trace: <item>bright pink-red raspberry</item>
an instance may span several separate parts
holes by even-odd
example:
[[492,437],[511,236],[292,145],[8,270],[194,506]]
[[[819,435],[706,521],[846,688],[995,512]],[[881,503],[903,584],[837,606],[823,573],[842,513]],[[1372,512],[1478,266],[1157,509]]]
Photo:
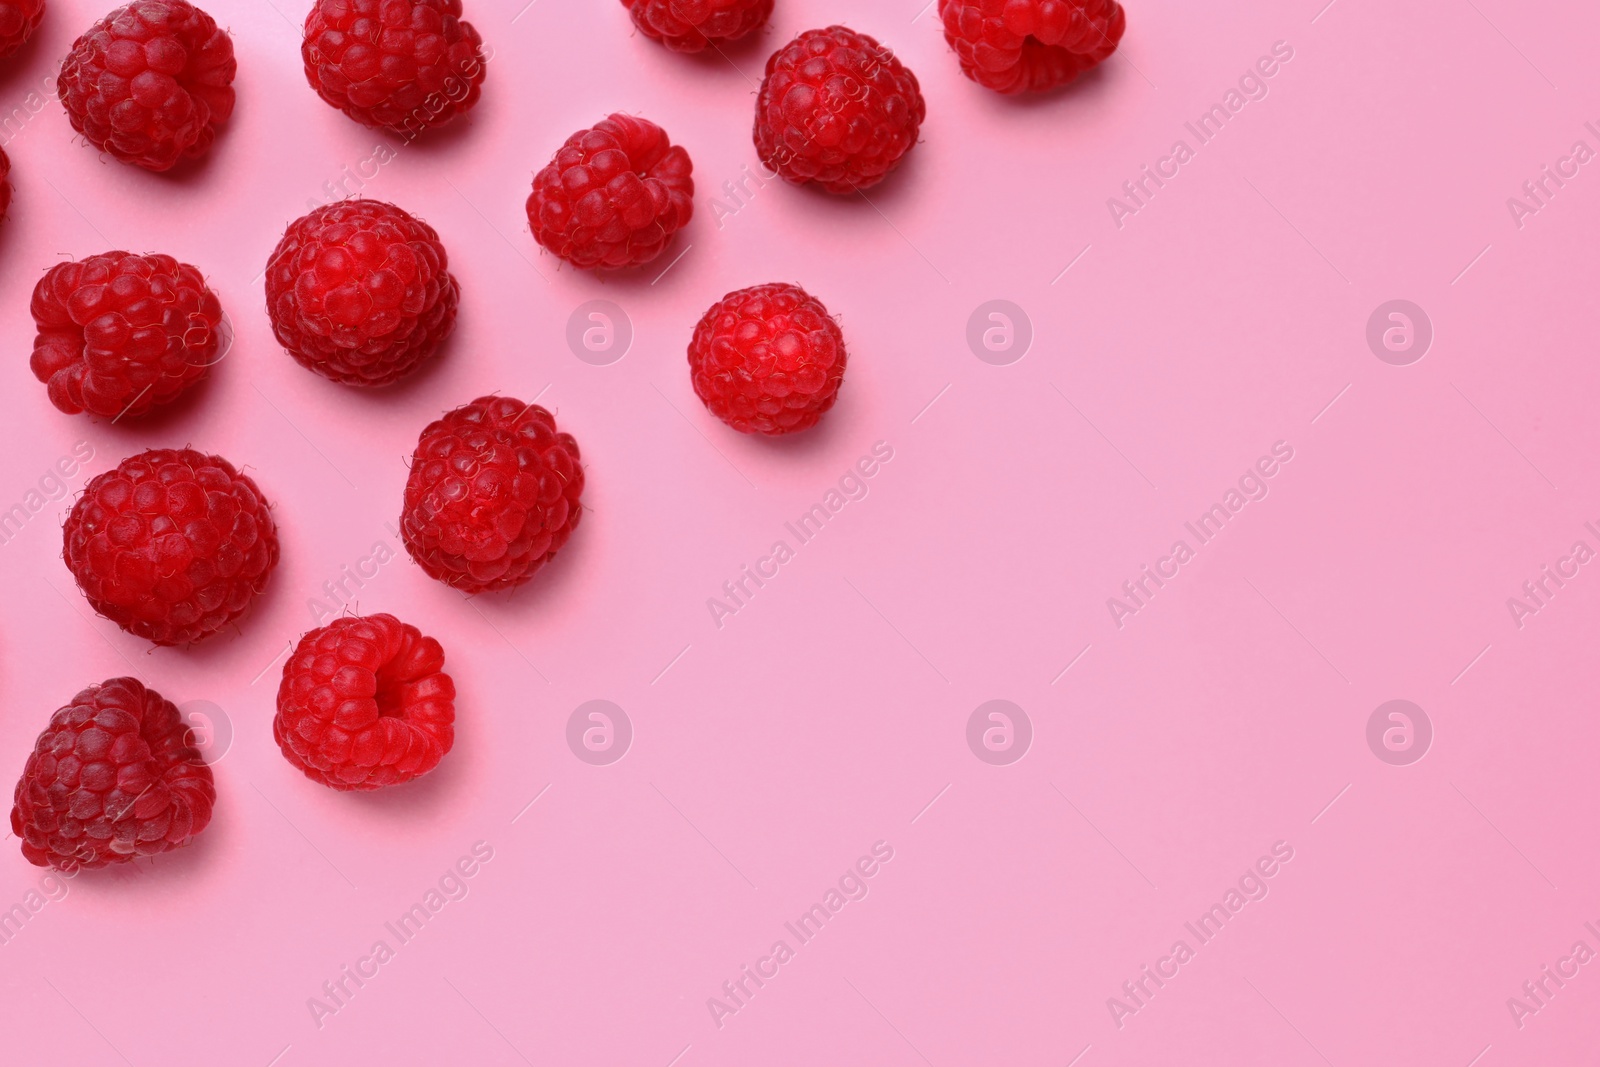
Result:
[[133,678],[123,677],[85,688],[55,714],[38,738],[15,790],[10,825],[28,862],[69,872],[101,868],[185,846],[209,824],[216,797],[213,775],[193,745],[191,732],[172,703]]
[[835,404],[846,366],[847,355],[842,332],[821,302],[793,284],[760,285],[728,294],[708,310],[697,325],[687,352],[694,390],[710,412],[739,432],[781,435],[809,429]]
[[31,37],[42,20],[45,9],[45,0],[0,0],[0,59],[8,58],[19,50]]
[[408,552],[429,576],[468,593],[507,589],[527,581],[562,548],[580,520],[584,475],[575,438],[557,431],[553,415],[542,407],[503,397],[485,396],[449,413],[424,429],[411,461],[401,521],[403,540]]
[[236,64],[230,36],[207,14],[184,0],[139,0],[107,15],[77,40],[61,68],[57,90],[74,129],[94,145],[121,160],[155,171],[167,171],[182,160],[201,157],[211,148],[217,125],[226,121],[233,110]]
[[163,255],[144,255],[115,251],[53,266],[34,288],[31,311],[38,330],[29,364],[35,376],[47,385],[51,404],[68,415],[84,412],[107,418],[138,417],[170,402],[205,377],[223,353],[222,307],[197,268]]
[[365,386],[385,385],[404,377],[432,356],[454,327],[460,286],[448,269],[447,252],[433,228],[394,205],[372,200],[349,200],[321,207],[291,224],[270,259],[266,273],[267,308],[279,343],[302,365],[334,381]]
[[802,33],[769,59],[757,103],[754,137],[759,156],[768,168],[794,184],[816,183],[829,192],[843,194],[871,187],[884,179],[914,146],[926,111],[916,76],[888,49],[869,36],[838,25]]
[[677,52],[693,53],[744,37],[765,25],[773,12],[774,0],[622,0],[639,31]]
[[389,129],[409,140],[470,110],[479,100],[487,62],[480,35],[463,17],[462,0],[316,0],[305,22],[302,56],[307,80],[323,100],[365,126]]
[[64,523],[64,560],[93,609],[127,631],[161,645],[188,644],[217,633],[243,615],[263,589],[280,553],[277,532],[267,503],[253,481],[222,458],[185,450],[148,450],[91,479]]
[[664,130],[649,121],[615,113],[589,129],[574,133],[535,178],[526,209],[532,233],[542,247],[580,268],[615,269],[641,265],[655,259],[692,216],[694,190],[691,159],[681,146],[673,146]]
[[455,686],[443,669],[445,655],[439,642],[391,615],[377,614],[365,617],[344,617],[303,636],[284,667],[272,732],[287,760],[315,781],[338,790],[372,790],[413,780],[435,768],[453,744]]
[[939,8],[946,39],[957,54],[963,73],[981,85],[1004,94],[1046,90],[1064,84],[1110,57],[1125,31],[1125,12],[1116,0],[940,0]]

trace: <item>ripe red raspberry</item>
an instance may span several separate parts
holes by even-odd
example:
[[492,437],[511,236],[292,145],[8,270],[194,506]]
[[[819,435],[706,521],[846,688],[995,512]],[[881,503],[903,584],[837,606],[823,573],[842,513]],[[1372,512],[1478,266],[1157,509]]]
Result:
[[687,353],[695,392],[712,413],[739,432],[781,435],[809,429],[835,404],[848,359],[841,331],[822,303],[794,284],[760,285],[728,294],[708,310],[697,325]]
[[511,588],[528,580],[563,546],[580,521],[584,475],[576,442],[570,434],[557,432],[553,416],[545,408],[504,397],[485,396],[449,413],[424,429],[412,459],[401,520],[403,540],[408,552],[429,576],[469,593]]
[[196,268],[164,255],[136,255],[122,250],[53,266],[34,288],[31,311],[38,330],[29,364],[36,378],[47,384],[50,402],[64,413],[86,412],[107,418],[137,417],[172,401],[203,378],[218,359],[223,343],[221,305]]
[[688,223],[693,213],[692,161],[682,146],[673,146],[664,130],[649,121],[615,113],[589,129],[574,133],[535,179],[526,209],[533,236],[542,247],[580,268],[614,269],[645,264],[659,256],[675,233]]
[[884,179],[914,146],[926,107],[916,78],[889,49],[870,37],[838,25],[802,33],[769,59],[758,98],[754,134],[757,151],[768,169],[799,185],[813,181],[831,193],[848,193],[873,186]]
[[719,43],[737,40],[764,26],[772,14],[775,0],[622,0],[639,31],[677,52],[696,53]]
[[979,84],[1004,94],[1046,90],[1069,82],[1112,55],[1125,30],[1125,12],[1116,0],[939,0],[946,39],[957,54],[963,72]]
[[64,523],[64,560],[93,609],[127,631],[161,645],[187,644],[209,637],[242,616],[263,589],[279,555],[278,535],[267,503],[253,481],[222,458],[185,450],[148,450],[91,479]]
[[11,164],[9,156],[0,148],[0,219],[4,219],[8,213],[12,197],[12,187],[9,179]]
[[454,326],[459,298],[459,283],[449,271],[447,253],[433,228],[393,205],[372,200],[352,200],[321,207],[291,224],[269,260],[266,275],[267,308],[279,343],[302,365],[334,381],[365,386],[386,385],[404,377],[433,355]]
[[463,20],[462,0],[317,0],[305,22],[302,51],[305,73],[312,88],[328,103],[365,126],[388,129],[410,139],[431,128],[439,127],[471,109],[479,100],[487,62],[481,37],[471,24]]
[[210,820],[216,795],[212,773],[191,742],[191,732],[172,703],[131,677],[121,677],[85,689],[55,713],[37,740],[15,790],[10,825],[28,862],[69,872],[98,868],[183,847],[204,829]]
[[455,687],[443,670],[444,654],[439,642],[387,613],[363,617],[344,617],[304,635],[285,665],[272,732],[286,759],[315,781],[338,790],[372,790],[409,781],[435,768],[452,747]]
[[232,41],[210,16],[184,0],[140,0],[111,12],[77,40],[61,68],[57,90],[73,127],[92,144],[119,159],[155,171],[168,171],[180,161],[204,156],[214,140],[216,125],[228,120],[235,102],[232,84],[236,70]]
[[0,0],[0,59],[8,58],[19,50],[31,37],[42,20],[45,8],[45,0]]

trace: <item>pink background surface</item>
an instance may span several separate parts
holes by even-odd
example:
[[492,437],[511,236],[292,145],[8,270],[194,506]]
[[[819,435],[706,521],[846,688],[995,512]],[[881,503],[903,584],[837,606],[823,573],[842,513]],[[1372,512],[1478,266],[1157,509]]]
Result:
[[[0,234],[1,508],[19,502],[79,440],[95,452],[68,490],[142,447],[192,444],[247,465],[275,506],[285,549],[269,591],[235,636],[155,652],[89,612],[59,560],[60,492],[0,549],[0,768],[16,774],[48,714],[84,684],[132,671],[176,702],[213,701],[233,726],[212,827],[188,850],[63,884],[0,945],[0,1045],[9,1064],[404,1063],[1031,1065],[1592,1064],[1600,1052],[1600,964],[1590,963],[1520,1028],[1506,1001],[1600,925],[1594,706],[1600,579],[1592,563],[1519,628],[1505,602],[1600,522],[1594,291],[1600,176],[1592,162],[1519,229],[1505,202],[1600,120],[1593,5],[1457,0],[1133,4],[1120,57],[1065,95],[1005,101],[963,79],[924,0],[782,0],[769,32],[723,60],[676,57],[635,34],[620,4],[468,0],[494,56],[483,100],[466,126],[401,150],[361,190],[404,206],[440,229],[463,287],[462,321],[442,361],[398,390],[360,395],[303,372],[272,341],[259,276],[283,226],[393,140],[353,125],[314,97],[299,72],[300,0],[210,0],[239,51],[239,107],[207,167],[176,181],[97,159],[48,96],[51,71],[104,4],[54,0],[39,38],[0,77],[17,200]],[[457,747],[429,779],[382,796],[335,795],[285,763],[269,735],[280,655],[313,621],[307,602],[390,535],[417,431],[444,410],[491,390],[542,402],[583,447],[591,513],[556,563],[520,594],[465,602],[399,556],[359,590],[360,611],[393,611],[443,641],[460,695]],[[151,425],[113,426],[55,413],[27,369],[30,288],[50,263],[115,247],[166,252],[202,267],[236,325],[237,345],[196,400]],[[879,37],[920,76],[929,107],[921,145],[869,204],[769,184],[719,226],[712,197],[750,166],[752,93],[766,54],[800,30],[840,20]],[[700,197],[671,271],[597,280],[538,253],[521,212],[531,174],[568,134],[617,109],[658,120],[693,156]],[[842,401],[817,432],[787,443],[738,438],[694,400],[682,352],[697,315],[726,290],[778,279],[802,282],[840,318],[852,352]],[[1119,630],[1105,604],[1280,440],[1295,450],[1269,487]],[[881,440],[893,461],[720,630],[705,604]],[[1254,100],[1119,229],[1106,204],[1281,40],[1294,52]],[[1437,336],[1421,362],[1391,367],[1367,349],[1368,315],[1396,297],[1426,308]],[[566,746],[567,716],[593,698],[624,707],[636,736],[619,763],[588,766]],[[1421,762],[1391,767],[1366,746],[1368,716],[1397,697],[1425,708],[1436,734]],[[636,337],[619,363],[581,363],[564,341],[572,310],[598,297],[624,308]],[[991,698],[1022,706],[1035,734],[1023,760],[992,767],[967,748],[967,718]],[[1008,367],[980,362],[964,338],[975,307],[1009,299],[1032,320],[1032,350]],[[880,840],[894,855],[809,944],[784,930]],[[1278,841],[1294,855],[1209,945],[1185,931]],[[407,944],[386,929],[479,842],[494,854]],[[1182,937],[1197,954],[1120,1027],[1106,1003]],[[719,1028],[706,1003],[782,937],[796,954]],[[382,939],[395,955],[320,1024],[307,1002]],[[0,853],[0,910],[42,887],[11,841]]]

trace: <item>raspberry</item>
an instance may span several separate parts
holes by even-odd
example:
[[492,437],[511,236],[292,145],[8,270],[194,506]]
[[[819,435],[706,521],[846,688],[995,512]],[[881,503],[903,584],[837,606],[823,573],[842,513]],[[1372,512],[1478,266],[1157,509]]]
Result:
[[1125,12],[1116,0],[939,0],[946,39],[957,54],[963,73],[981,85],[1004,94],[1046,90],[1066,83],[1110,57],[1125,31]]
[[553,416],[545,408],[508,398],[487,395],[449,413],[424,429],[412,459],[401,518],[403,541],[409,553],[429,576],[468,593],[511,588],[528,580],[563,546],[580,521],[584,476],[575,439],[569,434],[557,432]]
[[214,634],[242,616],[262,590],[279,556],[278,536],[267,503],[253,481],[222,458],[185,450],[148,450],[91,479],[64,523],[64,560],[94,610],[127,631],[160,645],[189,644]]
[[9,179],[11,164],[9,156],[0,148],[0,219],[5,218],[8,213],[12,197],[12,187]]
[[848,359],[841,331],[824,306],[797,285],[771,283],[730,293],[708,310],[697,325],[687,353],[695,392],[712,413],[739,432],[781,435],[809,429],[835,404]]
[[757,151],[768,169],[797,184],[815,182],[831,193],[848,193],[873,186],[884,179],[913,147],[926,110],[916,77],[886,48],[871,37],[838,25],[804,32],[770,58],[758,98],[754,134]]
[[730,42],[742,38],[765,25],[773,12],[774,0],[622,0],[639,31],[677,52],[695,53],[723,42]]
[[479,101],[487,63],[480,34],[463,18],[462,0],[317,0],[306,19],[301,53],[308,82],[323,100],[365,126],[390,129],[409,140],[470,110]]
[[693,212],[692,162],[683,147],[672,146],[664,130],[649,121],[615,113],[589,129],[574,133],[535,179],[526,209],[534,239],[544,248],[580,268],[614,269],[645,264],[660,255],[674,234],[689,222]]
[[172,703],[131,677],[121,677],[86,688],[56,712],[36,742],[15,790],[10,825],[28,862],[69,872],[98,868],[183,847],[204,830],[210,820],[216,796],[212,772],[191,743],[191,732]]
[[285,665],[272,732],[286,759],[313,780],[337,790],[371,790],[407,782],[435,768],[452,747],[455,687],[443,670],[444,654],[439,642],[387,613],[363,617],[345,617],[304,635]]
[[140,0],[111,12],[77,40],[61,68],[57,90],[73,127],[91,143],[120,160],[156,171],[167,171],[183,160],[204,156],[214,140],[215,126],[227,120],[234,107],[233,81],[236,67],[231,39],[209,15],[183,0]]
[[267,306],[277,339],[301,365],[336,382],[368,386],[386,385],[404,377],[433,355],[455,325],[460,285],[447,269],[447,254],[435,230],[398,207],[378,201],[352,200],[321,207],[291,224],[269,260],[266,275]]
[[53,266],[34,288],[31,311],[38,330],[30,363],[34,375],[47,385],[50,402],[68,415],[83,412],[109,418],[138,417],[172,401],[206,376],[222,347],[222,308],[197,268],[163,255],[136,255],[122,250]]
[[0,0],[0,59],[8,58],[15,53],[29,40],[40,24],[45,11],[45,0]]

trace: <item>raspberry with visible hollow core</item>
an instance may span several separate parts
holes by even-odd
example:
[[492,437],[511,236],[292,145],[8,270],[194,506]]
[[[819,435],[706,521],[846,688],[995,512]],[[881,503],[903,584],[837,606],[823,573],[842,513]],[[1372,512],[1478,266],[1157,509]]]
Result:
[[215,634],[242,616],[261,593],[278,558],[279,542],[268,504],[253,481],[222,458],[184,449],[146,451],[93,478],[75,503],[63,527],[65,562],[91,606],[123,629],[160,645],[188,644]]
[[655,259],[692,216],[694,189],[691,158],[681,146],[673,146],[664,131],[652,122],[622,114],[613,114],[591,129],[575,132],[536,177],[525,208],[534,238],[545,249],[580,268],[615,269],[641,265]]
[[917,79],[890,50],[871,37],[838,25],[803,33],[769,58],[757,102],[754,137],[759,156],[767,168],[795,184],[815,183],[831,193],[850,193],[880,183],[915,145],[926,110]]
[[216,798],[213,774],[192,743],[191,731],[171,702],[133,678],[122,677],[88,687],[55,713],[35,744],[14,793],[11,829],[21,841],[22,854],[31,863],[68,872],[99,868],[183,847],[207,827]]
[[388,129],[410,140],[425,131],[445,125],[474,107],[480,99],[487,63],[480,35],[463,17],[462,0],[317,0],[306,18],[302,50],[305,74],[312,88],[328,103],[364,126]]
[[468,593],[507,589],[527,581],[562,548],[581,519],[584,478],[577,443],[570,434],[557,432],[553,416],[546,409],[506,397],[485,396],[452,411],[424,429],[411,461],[401,520],[403,541],[409,553],[429,576]]
[[940,0],[939,9],[947,41],[956,52],[963,72],[978,84],[1004,94],[1046,90],[1073,81],[1078,75],[1100,64],[1114,52],[1126,28],[1125,11],[1116,0]]
[[202,157],[212,146],[217,125],[226,121],[233,109],[236,65],[231,39],[210,16],[184,0],[140,0],[109,13],[77,40],[61,68],[57,90],[73,127],[92,144],[120,160],[154,171],[167,171],[182,160]]
[[63,413],[85,413],[108,418],[138,417],[171,402],[207,376],[209,368],[225,356],[222,307],[197,268],[163,255],[138,255],[124,251],[115,251],[53,266],[36,285],[30,309],[37,328],[30,365],[35,376],[47,385],[50,402]]
[[394,205],[372,200],[350,200],[321,207],[291,224],[271,257],[265,274],[268,312],[278,341],[301,365],[333,381],[362,386],[386,385],[401,379],[434,355],[455,324],[460,285],[448,269],[447,252],[434,229]]
[[371,790],[407,782],[432,770],[450,750],[454,739],[454,684],[443,671],[444,653],[439,642],[387,613],[363,617],[345,617],[304,635],[284,666],[272,732],[286,759],[313,780],[337,790]]

